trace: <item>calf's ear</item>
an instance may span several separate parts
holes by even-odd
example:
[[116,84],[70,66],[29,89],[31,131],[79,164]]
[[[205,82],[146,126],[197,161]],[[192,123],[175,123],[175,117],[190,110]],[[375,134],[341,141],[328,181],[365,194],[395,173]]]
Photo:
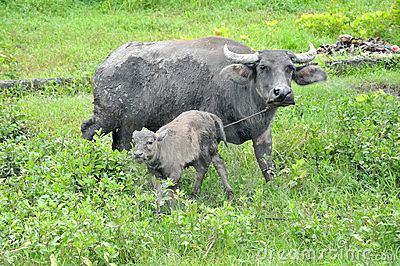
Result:
[[308,66],[302,67],[298,67],[294,73],[293,72],[293,77],[292,77],[295,82],[300,85],[308,85],[313,83],[322,81],[326,81],[327,77],[327,73],[321,68],[314,65],[310,65]]
[[166,129],[164,130],[163,130],[159,132],[155,133],[155,134],[157,141],[161,141],[168,135],[168,131],[170,130]]
[[249,81],[253,76],[253,70],[249,67],[245,65],[241,64],[232,64],[223,68],[219,73],[222,78],[226,80],[230,80],[238,84],[243,85],[247,84]]

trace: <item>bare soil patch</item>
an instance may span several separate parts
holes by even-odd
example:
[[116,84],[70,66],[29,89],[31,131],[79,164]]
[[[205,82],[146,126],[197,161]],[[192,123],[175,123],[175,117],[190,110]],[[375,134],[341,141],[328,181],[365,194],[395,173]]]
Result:
[[383,90],[386,94],[391,95],[398,97],[400,97],[400,85],[396,84],[378,83],[363,83],[365,84],[358,85],[354,88],[358,91],[361,92],[372,92],[376,91]]

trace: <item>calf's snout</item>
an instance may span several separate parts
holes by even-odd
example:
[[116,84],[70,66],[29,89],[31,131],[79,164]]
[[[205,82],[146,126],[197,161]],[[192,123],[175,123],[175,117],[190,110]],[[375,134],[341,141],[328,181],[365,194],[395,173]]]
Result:
[[143,151],[136,151],[133,153],[133,157],[136,158],[142,158],[144,154]]
[[139,150],[135,151],[132,155],[134,161],[138,163],[142,163],[146,161],[146,157],[143,151],[137,151]]

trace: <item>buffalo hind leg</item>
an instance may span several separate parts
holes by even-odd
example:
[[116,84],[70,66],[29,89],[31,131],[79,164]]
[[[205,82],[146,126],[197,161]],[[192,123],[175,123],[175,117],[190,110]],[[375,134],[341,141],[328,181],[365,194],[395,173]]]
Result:
[[101,127],[97,122],[96,124],[96,119],[93,117],[91,117],[91,118],[83,122],[81,126],[82,137],[87,140],[90,141],[92,141],[96,132],[97,131],[101,129]]
[[271,174],[272,168],[272,160],[271,156],[272,150],[272,144],[271,127],[269,126],[267,130],[262,134],[256,138],[253,139],[253,145],[256,158],[264,177],[266,182],[269,182],[273,177],[272,172]]
[[91,117],[91,118],[83,122],[81,126],[82,137],[87,140],[90,141],[94,141],[94,137],[97,136],[103,136],[113,131],[113,126],[98,121],[95,117]]
[[225,165],[223,160],[220,154],[217,152],[212,158],[212,160],[213,164],[219,175],[222,181],[224,187],[224,191],[226,192],[228,199],[232,199],[234,196],[233,190],[232,189],[228,182],[227,178],[227,174]]
[[127,151],[131,150],[132,146],[131,145],[133,129],[131,127],[127,126],[122,126],[122,127],[114,129],[112,132],[112,137],[113,141],[112,144],[112,148],[113,150],[117,150],[121,152],[124,150],[128,150]]

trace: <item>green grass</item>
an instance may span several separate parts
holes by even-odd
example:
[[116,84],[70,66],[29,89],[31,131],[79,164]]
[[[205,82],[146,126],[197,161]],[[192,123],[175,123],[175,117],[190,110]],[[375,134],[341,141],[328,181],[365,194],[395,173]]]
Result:
[[[386,0],[379,4],[359,0],[352,6],[341,3],[332,4],[328,1],[273,1],[269,4],[259,1],[244,2],[240,1],[213,1],[212,5],[205,6],[205,1],[188,1],[175,8],[172,0],[155,6],[156,10],[137,8],[129,9],[126,5],[135,1],[115,1],[92,1],[98,4],[88,4],[83,1],[53,1],[25,0],[1,4],[0,21],[2,25],[0,42],[2,66],[1,79],[62,77],[83,77],[93,75],[96,66],[113,50],[125,42],[134,40],[143,41],[153,41],[165,39],[196,38],[214,34],[215,29],[227,28],[222,33],[228,37],[240,40],[243,38],[245,43],[256,49],[280,48],[301,51],[308,49],[308,41],[312,41],[316,46],[326,43],[334,43],[337,36],[325,33],[317,34],[301,28],[295,21],[301,13],[316,10],[331,10],[341,12],[349,12],[357,9],[359,13],[375,10],[389,10],[393,0]],[[400,40],[394,31],[394,39],[389,41],[399,44]],[[267,22],[278,20],[277,25],[269,26]]]
[[[113,263],[167,263],[201,264],[211,260],[225,264],[262,262],[307,261],[306,255],[316,253],[315,262],[319,261],[318,255],[328,253],[321,260],[327,263],[337,263],[335,251],[353,252],[338,258],[345,261],[358,252],[372,252],[370,257],[397,254],[399,217],[398,207],[399,201],[396,180],[399,168],[398,158],[384,158],[370,169],[358,169],[360,163],[349,152],[357,148],[357,143],[349,144],[343,154],[324,150],[327,144],[340,146],[348,128],[343,126],[337,110],[354,111],[350,106],[356,103],[355,96],[345,85],[349,80],[338,81],[334,79],[320,86],[296,87],[296,94],[301,95],[296,106],[282,109],[274,122],[274,161],[277,168],[274,182],[265,184],[254,157],[250,142],[240,146],[230,145],[228,150],[221,145],[221,152],[227,164],[230,182],[237,196],[230,202],[225,201],[221,183],[213,167],[207,174],[200,198],[194,202],[183,199],[178,210],[169,216],[153,217],[152,211],[155,200],[154,191],[148,187],[144,168],[133,163],[126,153],[111,152],[111,137],[104,137],[98,140],[95,147],[80,138],[79,125],[91,112],[91,95],[30,95],[13,100],[14,105],[8,103],[7,112],[23,114],[25,134],[23,138],[11,137],[1,144],[2,175],[1,202],[1,223],[3,244],[3,262],[48,263],[51,257],[62,263],[79,263],[88,260],[102,264],[106,262],[105,256]],[[393,127],[398,127],[399,100],[370,93],[368,102],[361,102],[357,108],[368,115],[386,110],[391,112],[378,117],[394,122]],[[396,157],[400,149],[397,135],[397,143],[382,143],[374,138],[371,143],[384,150],[383,155]],[[189,195],[194,181],[194,171],[189,169],[185,174],[181,186],[182,193]],[[267,217],[287,218],[283,221],[266,220]],[[363,157],[366,162],[373,155],[371,151]],[[362,119],[357,119],[350,125],[355,128]],[[359,137],[369,136],[369,132],[363,132]],[[318,166],[314,163],[318,153]],[[12,252],[19,247],[28,248]],[[398,163],[384,169],[390,163]],[[388,124],[387,129],[395,130]]]
[[[170,215],[154,216],[155,191],[148,185],[145,167],[134,163],[127,154],[111,151],[111,136],[99,137],[95,145],[82,139],[79,125],[93,113],[91,85],[83,83],[47,88],[37,92],[19,88],[0,92],[0,264],[102,265],[153,264],[323,264],[395,264],[399,262],[400,230],[399,194],[400,152],[400,100],[377,89],[393,86],[398,94],[400,83],[399,69],[376,67],[339,76],[331,72],[327,82],[303,87],[294,85],[297,105],[280,109],[272,125],[274,150],[275,180],[266,184],[255,159],[252,144],[221,146],[220,151],[226,163],[229,181],[235,193],[233,201],[227,201],[217,171],[211,166],[202,187],[202,193],[196,201],[187,200],[194,182],[194,169],[187,169],[181,182],[179,207]],[[270,6],[262,1],[188,1],[179,6],[173,1],[151,1],[153,7],[137,0],[138,6],[128,6],[134,1],[75,1],[25,0],[0,4],[1,40],[1,79],[68,76],[89,77],[111,50],[128,40],[153,41],[174,38],[193,38],[214,34],[214,28],[228,27],[227,36],[241,41],[243,34],[249,37],[244,42],[255,48],[287,48],[299,51],[306,49],[308,40],[318,43],[333,43],[336,36],[312,33],[296,28],[294,21],[302,11],[326,11],[327,2],[303,1],[270,1]],[[388,9],[393,1],[385,1],[381,4],[364,1],[353,1],[360,12]],[[267,26],[266,21],[278,20],[277,26]],[[270,220],[271,216],[287,220]]]

